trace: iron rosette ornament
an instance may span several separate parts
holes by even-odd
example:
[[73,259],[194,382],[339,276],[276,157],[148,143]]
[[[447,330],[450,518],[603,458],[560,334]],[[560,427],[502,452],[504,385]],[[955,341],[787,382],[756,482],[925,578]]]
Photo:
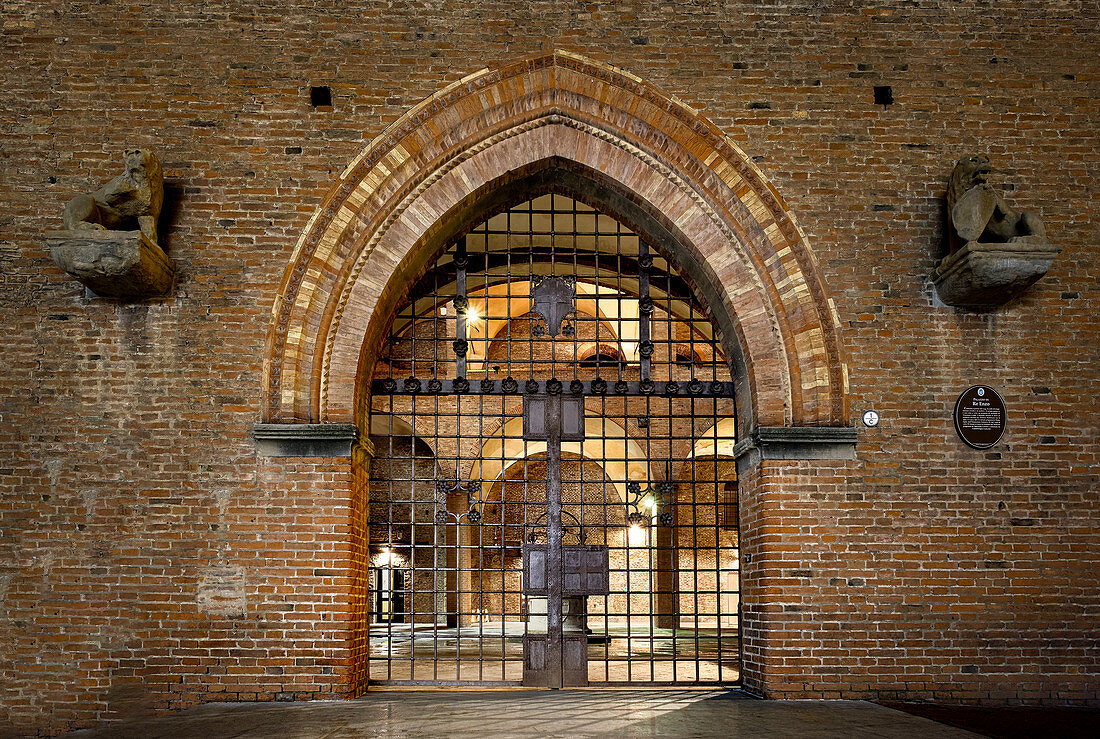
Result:
[[[469,523],[476,525],[482,523],[484,501],[480,500],[481,480],[469,480],[464,482],[460,480],[441,479],[436,482],[437,489],[443,499],[439,504],[435,516],[436,524],[443,525],[452,523],[457,524],[465,520]],[[467,499],[467,511],[456,513],[448,510],[446,506],[446,496],[456,492],[465,492]]]

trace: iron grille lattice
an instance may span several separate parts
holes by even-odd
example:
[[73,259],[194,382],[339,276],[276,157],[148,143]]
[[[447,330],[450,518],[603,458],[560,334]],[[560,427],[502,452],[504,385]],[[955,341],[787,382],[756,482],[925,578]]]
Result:
[[[372,684],[516,684],[525,679],[525,648],[554,631],[553,620],[561,610],[564,651],[579,654],[563,684],[633,684],[738,683],[740,678],[738,530],[719,511],[735,489],[733,384],[710,318],[673,265],[616,220],[573,199],[549,193],[494,215],[450,246],[427,270],[396,315],[373,376],[371,432],[376,451],[371,471],[369,517],[372,567],[401,569],[402,597],[385,594],[384,601],[405,608],[370,624],[370,676]],[[609,593],[541,601],[523,591],[522,556],[536,526],[547,543],[577,529],[576,541],[608,548]],[[559,414],[572,397],[579,428],[561,435],[568,419],[551,416],[552,436],[524,435],[524,411],[542,402]]]

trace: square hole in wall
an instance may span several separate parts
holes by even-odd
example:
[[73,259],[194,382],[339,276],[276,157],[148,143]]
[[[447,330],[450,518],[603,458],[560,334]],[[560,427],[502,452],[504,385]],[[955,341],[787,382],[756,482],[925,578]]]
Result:
[[310,86],[310,98],[311,104],[314,108],[331,110],[333,105],[332,100],[332,95],[330,87],[326,86]]

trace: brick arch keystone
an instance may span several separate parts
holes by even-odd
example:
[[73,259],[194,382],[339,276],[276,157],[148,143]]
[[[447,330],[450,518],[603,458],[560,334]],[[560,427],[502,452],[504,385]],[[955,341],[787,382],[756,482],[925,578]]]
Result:
[[453,233],[448,224],[484,211],[483,203],[523,171],[561,161],[646,216],[633,221],[644,233],[647,218],[668,238],[655,240],[688,273],[697,292],[706,294],[735,369],[743,431],[759,426],[847,426],[847,373],[839,337],[839,321],[809,244],[778,192],[739,147],[694,109],[625,71],[567,52],[557,51],[469,75],[426,99],[388,127],[345,170],[308,223],[297,244],[273,308],[264,367],[264,420],[275,422],[354,422],[378,347],[399,299]]

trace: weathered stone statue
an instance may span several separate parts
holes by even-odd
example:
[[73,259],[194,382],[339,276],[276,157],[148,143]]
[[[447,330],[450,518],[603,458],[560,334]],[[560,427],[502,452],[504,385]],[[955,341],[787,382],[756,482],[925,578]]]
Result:
[[55,263],[98,295],[128,299],[137,299],[162,295],[170,291],[175,277],[174,267],[158,243],[157,224],[163,202],[163,176],[160,162],[152,150],[132,149],[125,152],[125,171],[97,190],[78,195],[67,204],[63,214],[64,231],[50,232],[46,236],[51,255]]
[[1043,226],[1037,215],[1030,213],[1018,214],[985,180],[991,169],[989,160],[984,154],[961,158],[952,172],[947,197],[951,227],[951,252],[955,251],[967,242],[992,243],[1006,243],[1018,236],[1032,236],[1045,237]]
[[163,177],[161,164],[153,151],[142,149],[134,149],[124,152],[125,171],[93,193],[81,193],[68,203],[64,212],[64,228],[68,230],[135,230],[135,226],[153,242],[157,244],[157,224],[163,201]]
[[989,159],[982,154],[960,158],[951,175],[947,196],[949,254],[939,264],[933,278],[938,295],[945,304],[980,309],[1000,305],[1018,295],[1045,274],[1060,250],[1047,241],[1042,222],[1036,214],[1016,212],[985,180],[991,169]]

